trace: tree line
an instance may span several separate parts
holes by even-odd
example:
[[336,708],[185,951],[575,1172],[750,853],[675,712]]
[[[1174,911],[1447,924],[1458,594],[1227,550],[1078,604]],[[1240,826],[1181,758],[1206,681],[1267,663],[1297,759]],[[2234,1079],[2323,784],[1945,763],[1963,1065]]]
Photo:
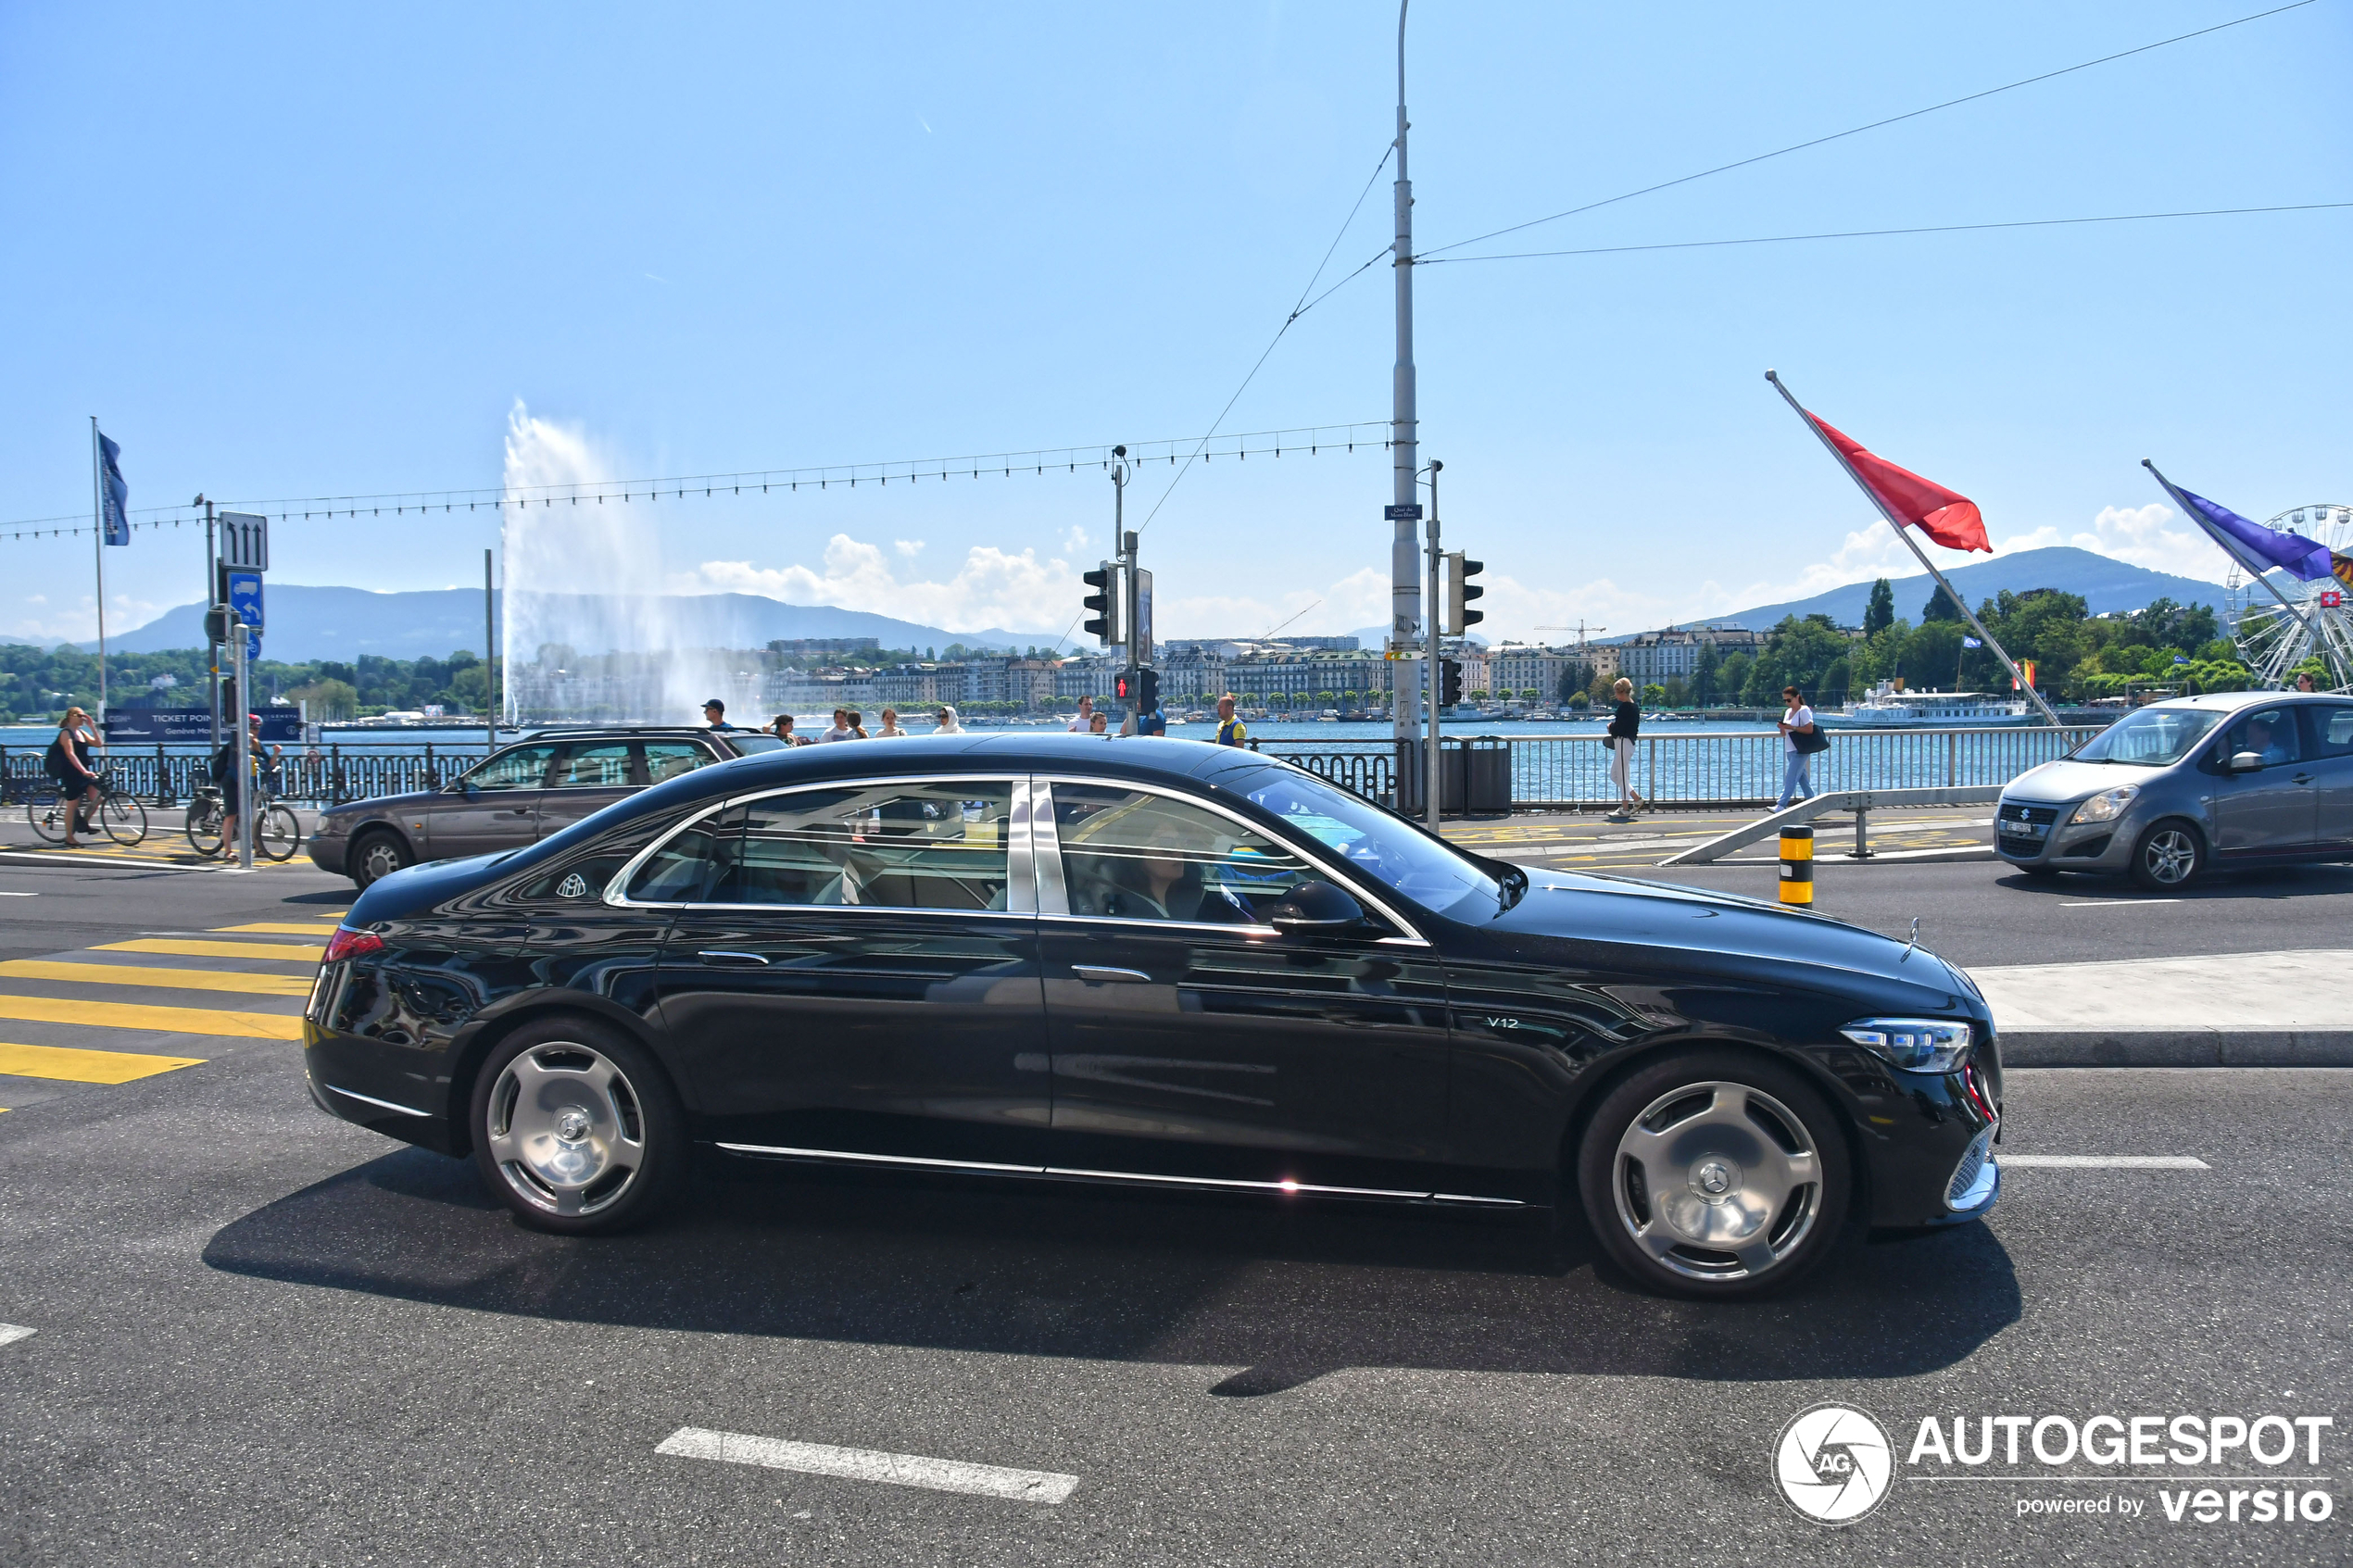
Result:
[[[250,673],[256,701],[265,704],[278,698],[306,703],[312,721],[347,719],[437,704],[453,716],[483,712],[489,675],[477,653],[463,648],[444,659],[400,659],[363,655],[354,660],[257,661]],[[97,656],[66,644],[46,651],[31,645],[0,645],[0,722],[55,721],[71,705],[94,712],[99,709]],[[208,708],[207,652],[198,648],[138,654],[110,653],[107,661],[107,701],[114,709]]]

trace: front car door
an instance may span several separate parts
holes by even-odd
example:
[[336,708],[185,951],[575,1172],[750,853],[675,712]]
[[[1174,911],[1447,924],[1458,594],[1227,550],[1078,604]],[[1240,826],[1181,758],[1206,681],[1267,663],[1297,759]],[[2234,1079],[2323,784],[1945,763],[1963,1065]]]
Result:
[[431,805],[427,816],[425,853],[434,859],[445,859],[518,847],[532,843],[537,835],[537,812],[546,789],[550,764],[560,747],[551,743],[517,746],[495,754],[447,788]]
[[1035,785],[1041,945],[1053,1070],[1052,1164],[1079,1173],[1280,1187],[1410,1191],[1440,1152],[1446,1122],[1448,1048],[1442,970],[1421,937],[1352,885],[1373,919],[1365,929],[1333,936],[1279,934],[1264,922],[1266,909],[1304,880],[1345,882],[1240,815],[1207,801],[1108,782],[1060,779]]
[[1031,874],[1015,815],[1027,782],[983,777],[873,781],[810,786],[755,798],[703,818],[639,868],[623,897],[677,908],[659,965],[660,1007],[672,1059],[693,1082],[719,1142],[743,1152],[1035,1170],[1050,1107]]
[[[2314,846],[2319,820],[2314,769],[2306,762],[2296,704],[2277,703],[2246,709],[2226,726],[2220,743],[2208,754],[2207,769],[2213,773],[2218,860],[2251,860],[2308,855]],[[2255,772],[2233,773],[2228,767],[2230,758],[2250,750],[2264,759],[2264,766]]]

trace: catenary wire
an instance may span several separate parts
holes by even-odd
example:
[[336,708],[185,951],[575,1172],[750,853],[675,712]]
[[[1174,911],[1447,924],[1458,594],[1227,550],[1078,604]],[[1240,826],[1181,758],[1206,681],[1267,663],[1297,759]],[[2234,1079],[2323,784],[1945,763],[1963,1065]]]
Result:
[[1429,257],[1527,229],[1580,214],[1967,104],[2301,8],[2317,0],[2293,0],[2290,4],[2033,76],[1660,182],[1423,251],[1415,257],[1417,264]]

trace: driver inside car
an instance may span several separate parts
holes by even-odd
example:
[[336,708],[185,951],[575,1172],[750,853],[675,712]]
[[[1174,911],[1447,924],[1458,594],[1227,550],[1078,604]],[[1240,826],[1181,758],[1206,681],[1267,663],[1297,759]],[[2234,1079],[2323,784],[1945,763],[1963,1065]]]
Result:
[[1114,918],[1210,923],[1253,924],[1256,919],[1248,907],[1227,888],[1207,881],[1203,863],[1216,858],[1214,847],[1204,847],[1187,825],[1163,816],[1150,825],[1141,841],[1129,854],[1097,861],[1105,871],[1074,895],[1074,912]]
[[2292,721],[2277,713],[2264,713],[2246,721],[2239,744],[2230,748],[2230,755],[2251,751],[2259,756],[2266,767],[2292,762],[2296,759]]

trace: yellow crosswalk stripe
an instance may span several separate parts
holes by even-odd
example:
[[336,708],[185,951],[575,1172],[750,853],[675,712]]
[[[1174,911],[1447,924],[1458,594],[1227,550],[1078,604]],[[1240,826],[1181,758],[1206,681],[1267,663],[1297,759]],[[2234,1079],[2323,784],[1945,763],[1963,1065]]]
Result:
[[0,976],[100,985],[110,985],[293,997],[307,996],[312,980],[296,975],[256,974],[208,970],[187,970],[145,966],[83,963],[57,960],[19,960],[0,961]]
[[317,962],[324,952],[324,944],[275,943],[170,938],[140,938],[98,945],[92,950],[149,953],[214,958],[242,958]]
[[117,1085],[200,1063],[205,1059],[0,1043],[0,1074],[92,1084]]
[[331,935],[339,927],[337,922],[331,922],[323,923],[271,922],[257,922],[212,929],[226,933],[271,934],[302,935]]
[[0,996],[0,1019],[251,1038],[299,1041],[304,1023],[299,1016],[217,1010],[83,1000]]

